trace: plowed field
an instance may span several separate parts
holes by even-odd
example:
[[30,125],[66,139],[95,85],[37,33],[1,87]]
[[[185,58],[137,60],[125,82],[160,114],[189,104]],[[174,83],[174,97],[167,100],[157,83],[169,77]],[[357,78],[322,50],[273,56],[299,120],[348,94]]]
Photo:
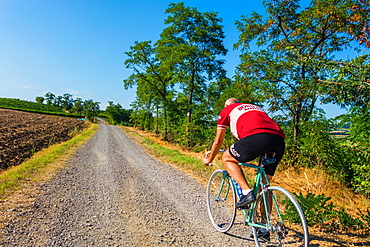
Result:
[[62,142],[70,139],[75,130],[81,130],[87,123],[72,118],[55,116],[24,112],[5,109],[0,109],[0,170],[5,169],[11,166],[17,165],[29,158],[36,152],[50,145]]

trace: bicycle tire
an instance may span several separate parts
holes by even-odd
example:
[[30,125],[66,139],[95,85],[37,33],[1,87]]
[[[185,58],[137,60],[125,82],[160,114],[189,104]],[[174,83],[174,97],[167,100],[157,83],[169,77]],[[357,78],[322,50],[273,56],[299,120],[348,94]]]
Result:
[[[261,228],[257,227],[253,227],[253,233],[256,245],[257,246],[309,246],[309,236],[307,223],[300,205],[290,192],[278,186],[270,186],[265,193],[272,193],[272,203],[271,212],[269,215],[271,228],[267,234],[261,232]],[[262,220],[267,216],[263,217],[265,209],[263,201],[263,190],[259,195],[253,209],[253,213],[252,222],[256,224],[262,224],[266,225],[266,220]],[[278,211],[280,212],[280,217],[278,212]]]
[[227,232],[232,226],[235,220],[236,210],[235,206],[236,198],[235,190],[230,177],[226,171],[221,169],[215,171],[211,176],[208,182],[207,191],[207,207],[209,215],[211,221],[213,226],[220,232]]

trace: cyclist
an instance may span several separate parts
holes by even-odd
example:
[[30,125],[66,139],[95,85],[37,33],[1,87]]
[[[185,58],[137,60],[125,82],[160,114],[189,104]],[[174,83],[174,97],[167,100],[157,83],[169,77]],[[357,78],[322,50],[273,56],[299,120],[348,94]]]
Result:
[[239,99],[231,98],[225,102],[225,108],[220,112],[218,120],[216,135],[209,155],[203,159],[203,164],[208,165],[213,161],[221,146],[226,132],[226,128],[230,127],[231,133],[239,140],[233,144],[223,153],[222,160],[225,168],[233,179],[238,183],[242,190],[242,195],[239,202],[235,204],[237,208],[243,208],[254,202],[256,198],[251,188],[245,179],[243,171],[237,163],[243,163],[251,161],[258,157],[267,153],[275,153],[276,162],[269,164],[264,168],[270,182],[275,172],[278,163],[281,159],[285,150],[285,135],[282,129],[259,107],[253,104],[239,103]]

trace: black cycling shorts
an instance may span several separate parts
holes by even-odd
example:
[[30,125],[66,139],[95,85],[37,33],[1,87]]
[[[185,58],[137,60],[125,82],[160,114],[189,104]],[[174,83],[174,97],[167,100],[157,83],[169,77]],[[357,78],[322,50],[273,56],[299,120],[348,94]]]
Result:
[[243,163],[249,162],[253,160],[266,153],[272,152],[276,152],[276,162],[265,166],[265,171],[267,175],[273,176],[277,167],[278,162],[280,161],[283,156],[285,149],[285,144],[284,140],[281,136],[273,134],[265,133],[261,133],[259,134],[251,135],[237,141],[237,142],[230,146],[229,151],[230,155],[235,158],[238,162]]

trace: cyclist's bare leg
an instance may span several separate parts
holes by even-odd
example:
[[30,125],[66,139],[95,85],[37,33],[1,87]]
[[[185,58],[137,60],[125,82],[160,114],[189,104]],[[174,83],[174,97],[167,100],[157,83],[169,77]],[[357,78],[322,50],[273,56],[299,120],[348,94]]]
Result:
[[227,150],[223,153],[222,160],[225,168],[233,179],[238,183],[242,190],[246,190],[251,189],[246,180],[245,179],[243,171],[239,165],[238,164],[239,162],[234,158],[230,155],[229,150]]

